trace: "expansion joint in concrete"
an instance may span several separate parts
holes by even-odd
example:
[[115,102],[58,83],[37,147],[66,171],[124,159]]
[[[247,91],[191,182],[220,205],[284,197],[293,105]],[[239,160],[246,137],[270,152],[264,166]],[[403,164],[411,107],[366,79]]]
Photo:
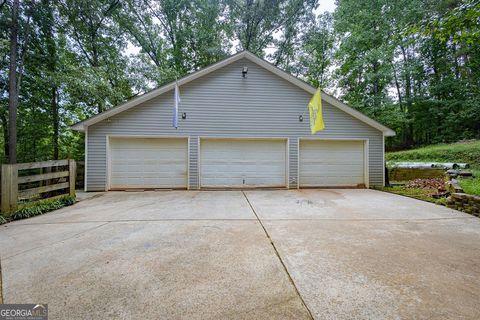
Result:
[[275,245],[266,228],[262,222],[250,201],[244,191],[242,189],[242,193],[250,207],[258,222],[262,228],[274,251],[284,270],[287,275],[288,278],[300,300],[302,304],[308,312],[310,319],[314,319],[313,315],[311,311],[308,307],[305,301],[301,295],[295,283],[288,270],[277,249]]

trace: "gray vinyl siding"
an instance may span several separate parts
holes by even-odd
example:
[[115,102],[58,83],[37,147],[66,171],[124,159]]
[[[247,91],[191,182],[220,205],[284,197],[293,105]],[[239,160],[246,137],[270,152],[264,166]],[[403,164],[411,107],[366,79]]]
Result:
[[[131,136],[189,137],[189,185],[192,190],[199,187],[198,157],[201,137],[280,137],[289,139],[289,187],[296,188],[298,179],[298,139],[304,137],[311,138],[309,126],[307,107],[311,94],[246,59],[242,59],[180,87],[181,99],[180,114],[186,111],[187,119],[179,119],[179,129],[172,128],[173,98],[173,90],[93,125],[88,128],[87,191],[106,189],[107,135]],[[383,137],[382,132],[324,102],[325,130],[315,135],[316,138],[343,139],[369,139],[369,185],[383,185]],[[242,78],[241,71],[243,66],[249,66],[247,79]],[[299,122],[299,116],[303,114],[304,122]]]

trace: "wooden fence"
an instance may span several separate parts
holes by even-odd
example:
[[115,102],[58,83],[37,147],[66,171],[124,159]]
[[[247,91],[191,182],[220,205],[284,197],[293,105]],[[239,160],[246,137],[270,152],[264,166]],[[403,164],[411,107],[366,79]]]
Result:
[[61,197],[67,195],[75,196],[76,161],[72,160],[53,160],[49,161],[14,164],[3,164],[1,170],[1,208],[2,214],[7,216],[29,201],[43,199]]
[[84,189],[85,168],[85,162],[83,161],[76,161],[76,181],[75,179],[76,185],[76,189]]

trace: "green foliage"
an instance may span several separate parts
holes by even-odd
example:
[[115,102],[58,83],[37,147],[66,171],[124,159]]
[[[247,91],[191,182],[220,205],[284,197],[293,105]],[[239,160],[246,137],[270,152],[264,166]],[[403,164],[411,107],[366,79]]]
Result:
[[345,0],[339,2],[335,15],[335,30],[339,36],[339,45],[336,55],[340,67],[336,71],[340,86],[344,89],[343,98],[359,109],[373,116],[381,105],[389,104],[391,100],[388,96],[388,87],[393,78],[392,65],[395,45],[392,40],[393,27],[390,14],[392,8],[391,1],[385,0],[367,1]]
[[333,15],[327,12],[318,16],[316,23],[312,25],[310,30],[308,30],[303,39],[303,47],[299,56],[299,68],[298,72],[306,77],[308,81],[316,87],[325,88],[329,87],[332,83],[331,71],[330,69],[333,63],[335,39],[333,22],[334,23]]
[[462,43],[473,44],[480,41],[480,30],[479,26],[480,16],[480,2],[477,0],[462,0],[464,1],[453,2],[443,1],[441,8],[444,10],[434,13],[425,19],[415,28],[411,31],[416,32],[421,31],[425,34],[433,35],[441,41],[446,42],[450,40],[453,34],[452,40],[457,43]]
[[318,0],[253,0],[249,1],[235,0],[225,0],[229,13],[227,18],[232,27],[233,33],[239,41],[238,49],[246,49],[262,57],[266,56],[265,48],[277,48],[274,52],[267,55],[275,65],[281,66],[289,71],[290,65],[295,62],[297,45],[302,35],[302,30],[306,30],[314,18],[313,11],[318,4]]
[[344,0],[336,2],[338,6],[335,12],[335,30],[338,35],[338,48],[336,52],[336,61],[339,66],[336,75],[343,99],[358,109],[395,130],[397,137],[386,139],[387,146],[392,149],[411,147],[416,145],[455,141],[480,137],[480,94],[479,89],[480,41],[471,41],[471,37],[480,36],[479,7],[478,1],[431,1],[411,0],[399,1],[377,0],[371,1]]
[[12,215],[12,220],[17,220],[31,217],[62,208],[66,206],[69,206],[75,203],[75,197],[70,196],[67,196],[56,199],[51,199],[41,200],[31,203],[25,205],[14,213]]
[[7,223],[8,221],[6,218],[0,215],[0,225]]
[[480,140],[475,141],[461,142],[449,144],[440,144],[423,147],[415,149],[395,152],[388,152],[385,156],[387,161],[430,161],[447,162],[468,163],[475,168],[480,168]]
[[473,170],[473,173],[474,177],[472,178],[459,178],[459,185],[461,186],[465,193],[480,196],[480,170]]
[[231,46],[228,39],[231,34],[231,26],[219,17],[226,15],[227,8],[225,2],[202,0],[195,1],[177,0],[156,1],[148,0],[130,0],[122,2],[122,9],[115,13],[115,21],[124,32],[125,37],[142,49],[137,57],[143,68],[148,72],[148,80],[152,80],[159,85],[220,60],[226,56]]

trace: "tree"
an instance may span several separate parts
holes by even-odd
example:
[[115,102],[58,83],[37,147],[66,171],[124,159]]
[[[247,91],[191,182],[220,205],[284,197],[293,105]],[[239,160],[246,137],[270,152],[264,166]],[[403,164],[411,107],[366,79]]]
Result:
[[10,27],[10,42],[9,65],[9,84],[8,88],[9,92],[8,109],[8,155],[9,163],[14,164],[17,162],[17,113],[21,80],[23,72],[23,67],[28,45],[29,27],[33,3],[34,2],[27,4],[28,8],[26,14],[27,18],[24,26],[23,43],[21,43],[21,53],[18,55],[19,40],[19,36],[21,24],[20,11],[20,4],[18,0],[13,0]]
[[335,30],[338,34],[339,47],[336,53],[338,68],[336,74],[343,98],[351,104],[396,130],[397,137],[389,141],[397,147],[408,147],[419,144],[455,140],[479,136],[478,113],[479,83],[478,72],[479,46],[477,41],[470,41],[479,34],[479,6],[477,2],[452,0],[432,1],[408,0],[393,2],[384,0],[366,1],[340,0],[335,15]]
[[2,163],[6,160],[8,161],[8,107],[9,77],[9,63],[10,41],[10,36],[9,31],[11,23],[10,20],[11,11],[5,0],[1,3],[0,10],[0,31],[0,98],[0,118],[2,129],[2,142],[3,152]]
[[389,40],[392,31],[390,22],[386,13],[389,1],[383,0],[364,1],[348,0],[340,0],[335,14],[335,29],[339,36],[339,47],[337,53],[337,58],[340,65],[337,74],[343,92],[342,96],[348,102],[371,116],[375,116],[383,104],[389,103],[388,86],[392,78],[391,66],[394,48]]
[[[60,81],[64,80],[59,76],[61,73],[59,69],[60,60],[58,52],[58,22],[58,16],[55,11],[55,7],[52,0],[42,0],[38,6],[36,12],[35,21],[38,26],[39,32],[35,40],[36,57],[41,57],[41,60],[46,62],[45,68],[41,68],[47,75],[47,79],[48,83],[44,83],[42,87],[47,88],[45,94],[48,98],[45,100],[50,100],[50,110],[52,129],[52,139],[51,139],[53,151],[53,159],[59,159],[59,133],[60,126],[59,103],[59,89],[61,85]],[[38,82],[43,82],[39,77]]]
[[429,4],[432,14],[429,15],[413,28],[413,32],[421,32],[425,35],[433,35],[442,42],[447,42],[449,39],[456,43],[464,43],[471,44],[478,43],[480,39],[479,25],[480,21],[480,2],[473,0],[456,1],[452,0],[447,1],[443,0],[433,5]]
[[334,22],[332,13],[327,12],[326,13],[319,15],[316,22],[306,34],[302,40],[301,54],[299,56],[299,73],[303,75],[312,85],[325,89],[332,85],[332,76],[331,71],[334,61],[335,45]]
[[262,57],[266,56],[266,48],[273,52],[268,55],[275,65],[281,66],[287,69],[295,56],[294,51],[298,37],[302,32],[314,18],[312,11],[318,4],[318,0],[284,0],[280,1],[268,0],[226,0],[229,10],[229,20],[233,27],[233,31],[238,42],[237,50],[248,50]]
[[62,26],[68,34],[71,46],[77,57],[81,61],[82,77],[79,81],[79,90],[83,85],[84,90],[74,93],[81,95],[81,99],[90,106],[95,106],[97,112],[101,112],[119,103],[133,94],[127,74],[128,66],[128,60],[122,53],[126,47],[125,38],[112,18],[116,10],[120,10],[120,0],[89,1],[71,0],[60,0],[60,13],[63,18]]
[[225,5],[220,1],[200,0],[196,1],[158,0],[129,0],[123,3],[123,9],[117,16],[117,20],[122,28],[130,35],[132,42],[141,48],[141,54],[149,59],[142,58],[154,71],[148,73],[153,75],[151,79],[158,84],[166,82],[213,63],[225,57],[228,53],[230,47],[228,36],[230,32],[228,22],[222,19],[225,14]]
[[10,32],[10,56],[9,79],[9,102],[8,106],[9,118],[9,164],[15,164],[17,160],[16,154],[17,142],[17,133],[16,129],[18,100],[17,68],[18,23],[19,0],[14,0],[12,7],[12,14]]

